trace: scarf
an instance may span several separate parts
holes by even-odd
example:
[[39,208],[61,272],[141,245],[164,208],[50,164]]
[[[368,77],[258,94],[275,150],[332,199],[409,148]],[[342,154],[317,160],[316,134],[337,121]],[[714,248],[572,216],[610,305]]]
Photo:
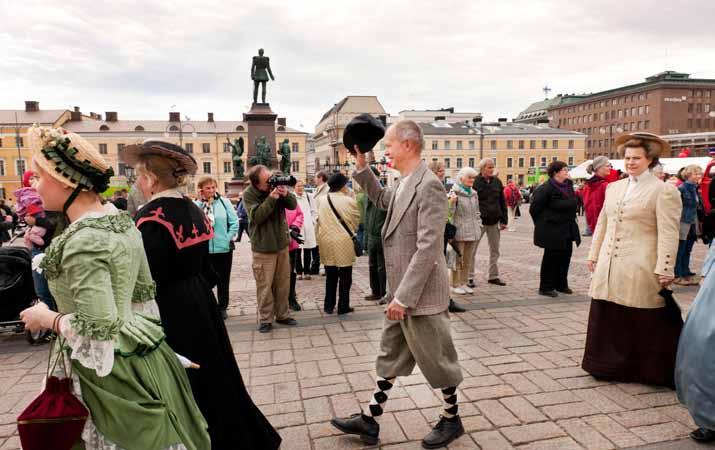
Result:
[[213,227],[215,220],[212,204],[217,201],[220,201],[218,194],[215,194],[214,197],[213,202],[209,203],[211,202],[205,201],[203,202],[203,206],[202,208],[205,215],[208,219],[211,226]]
[[472,192],[472,188],[464,185],[461,183],[459,183],[459,187],[468,195],[471,196]]
[[553,178],[550,178],[550,183],[564,195],[564,196],[569,197],[573,196],[574,192],[572,184],[567,181],[560,183]]

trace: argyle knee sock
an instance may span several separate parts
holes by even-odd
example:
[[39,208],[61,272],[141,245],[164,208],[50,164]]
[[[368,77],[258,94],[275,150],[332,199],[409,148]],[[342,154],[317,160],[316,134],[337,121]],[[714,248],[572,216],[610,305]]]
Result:
[[377,387],[369,404],[368,413],[362,415],[366,417],[366,418],[374,421],[373,417],[378,417],[383,414],[383,404],[387,401],[389,393],[394,384],[395,378],[380,378],[376,381]]
[[444,406],[443,416],[447,419],[452,419],[458,415],[458,407],[457,398],[456,387],[451,387],[440,390],[442,391]]

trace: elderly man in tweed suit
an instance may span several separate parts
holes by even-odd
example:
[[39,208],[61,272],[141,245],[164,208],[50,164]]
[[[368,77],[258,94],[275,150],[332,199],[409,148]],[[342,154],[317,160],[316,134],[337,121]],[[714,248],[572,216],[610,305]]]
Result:
[[442,184],[421,159],[424,138],[421,129],[414,121],[402,120],[389,127],[384,138],[387,156],[391,158],[393,166],[402,176],[395,188],[383,188],[367,165],[365,155],[356,151],[357,172],[353,177],[365,190],[369,198],[377,207],[388,210],[382,234],[387,274],[388,304],[381,342],[380,353],[376,362],[377,388],[367,410],[344,419],[335,417],[331,422],[338,429],[346,433],[359,435],[363,442],[373,445],[378,441],[379,425],[375,420],[381,413],[397,376],[410,376],[416,363],[432,388],[441,389],[444,400],[444,410],[438,424],[422,441],[423,448],[441,448],[462,435],[464,431],[458,412],[456,389],[463,379],[455,348],[453,344],[448,313],[449,297],[448,275],[443,250],[444,219],[447,215],[446,194]]

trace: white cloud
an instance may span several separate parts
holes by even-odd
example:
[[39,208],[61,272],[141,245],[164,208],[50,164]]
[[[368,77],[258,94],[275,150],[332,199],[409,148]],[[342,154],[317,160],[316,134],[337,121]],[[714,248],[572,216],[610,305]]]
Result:
[[508,1],[413,0],[348,2],[341,0],[235,2],[205,1],[117,1],[108,3],[85,0],[54,2],[0,0],[0,16],[8,18],[0,31],[0,83],[3,87],[2,108],[21,107],[23,100],[40,100],[42,108],[80,106],[84,112],[112,110],[127,118],[164,118],[171,105],[195,119],[204,118],[207,111],[215,112],[217,119],[239,119],[251,101],[252,84],[249,75],[251,58],[261,46],[270,57],[277,82],[269,83],[268,99],[277,113],[288,118],[290,124],[311,130],[327,108],[347,94],[376,94],[391,114],[403,109],[455,106],[459,110],[482,111],[488,119],[514,116],[531,102],[540,99],[545,84],[562,93],[596,91],[639,81],[666,68],[688,72],[697,77],[715,78],[715,61],[712,57],[715,39],[710,18],[715,17],[715,1],[693,0],[668,4],[652,0]]

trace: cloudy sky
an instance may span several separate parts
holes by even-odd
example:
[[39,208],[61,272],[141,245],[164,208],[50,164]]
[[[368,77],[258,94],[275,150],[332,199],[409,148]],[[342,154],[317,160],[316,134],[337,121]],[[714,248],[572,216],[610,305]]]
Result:
[[345,95],[376,95],[390,114],[403,110],[454,106],[457,110],[482,112],[488,120],[515,116],[530,103],[543,98],[542,86],[549,85],[555,93],[591,92],[642,81],[645,77],[667,69],[686,72],[700,78],[715,78],[715,0],[656,1],[652,0],[478,0],[284,1],[272,0],[212,1],[147,0],[106,2],[93,0],[34,1],[0,0],[0,16],[5,18],[0,29],[0,109],[21,108],[24,100],[39,100],[42,108],[66,108],[77,105],[85,112],[118,111],[120,118],[164,119],[172,108],[193,119],[205,119],[207,110],[214,112],[217,120],[238,120],[251,103],[252,85],[250,78],[251,58],[261,46],[269,57],[277,81],[269,84],[268,100],[279,115],[288,117],[289,126],[312,131],[323,113]]

